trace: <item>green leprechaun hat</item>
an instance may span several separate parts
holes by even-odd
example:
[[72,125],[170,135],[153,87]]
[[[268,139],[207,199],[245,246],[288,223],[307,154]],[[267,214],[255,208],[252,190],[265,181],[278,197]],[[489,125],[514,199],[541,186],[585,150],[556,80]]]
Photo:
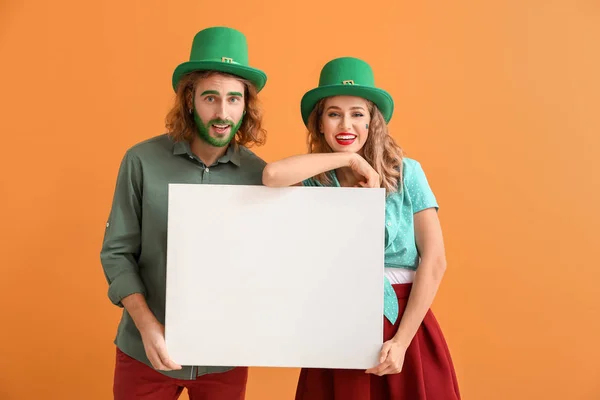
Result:
[[308,119],[310,114],[319,100],[332,96],[344,95],[362,97],[375,103],[385,119],[386,123],[390,121],[394,108],[394,103],[390,94],[384,90],[376,87],[374,81],[374,76],[371,66],[364,61],[353,57],[343,57],[329,61],[323,68],[320,75],[319,86],[307,92],[303,97],[301,101],[301,112],[304,123],[308,126]]
[[194,37],[189,61],[182,63],[175,69],[172,79],[172,85],[175,92],[182,76],[190,72],[212,70],[232,74],[248,80],[253,83],[259,92],[266,85],[267,77],[263,71],[249,66],[248,59],[248,48],[246,38],[242,33],[234,29],[226,27],[211,27],[198,32]]

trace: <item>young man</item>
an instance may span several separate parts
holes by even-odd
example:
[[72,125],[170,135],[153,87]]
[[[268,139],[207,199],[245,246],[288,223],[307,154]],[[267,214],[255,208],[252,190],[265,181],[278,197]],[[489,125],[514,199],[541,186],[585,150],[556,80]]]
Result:
[[115,340],[117,351],[114,381],[114,399],[177,399],[185,386],[192,400],[207,399],[237,400],[244,399],[248,368],[237,368],[177,365],[167,354],[164,335],[168,189],[168,183],[261,185],[265,162],[248,150],[251,145],[264,143],[266,133],[262,127],[262,114],[258,106],[257,93],[264,87],[267,78],[263,72],[249,66],[246,38],[241,32],[225,27],[214,27],[199,31],[193,41],[190,60],[176,67],[171,81],[177,95],[174,106],[166,118],[168,133],[138,143],[127,151],[120,166],[112,205],[101,252],[101,262],[109,286],[108,295],[112,303],[124,309]]

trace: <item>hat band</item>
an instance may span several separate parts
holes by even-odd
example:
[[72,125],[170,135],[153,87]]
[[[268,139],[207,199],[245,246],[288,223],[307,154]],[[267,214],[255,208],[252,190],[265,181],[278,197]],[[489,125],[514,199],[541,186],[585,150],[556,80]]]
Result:
[[231,58],[227,57],[222,57],[220,58],[213,58],[197,60],[189,60],[192,62],[200,61],[201,62],[220,62],[228,64],[232,64],[241,65],[241,64],[235,61]]

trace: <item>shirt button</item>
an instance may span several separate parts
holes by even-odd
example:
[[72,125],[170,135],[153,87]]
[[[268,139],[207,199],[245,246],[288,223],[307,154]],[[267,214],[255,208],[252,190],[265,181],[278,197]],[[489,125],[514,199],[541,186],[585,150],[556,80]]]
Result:
[[206,167],[205,172],[209,172],[209,168],[207,168]]
[[188,158],[193,159],[193,156],[191,155],[188,156],[190,157]]
[[392,223],[388,221],[387,224],[388,227],[391,227],[392,225]]
[[107,221],[106,226],[107,227],[109,227],[109,223]]

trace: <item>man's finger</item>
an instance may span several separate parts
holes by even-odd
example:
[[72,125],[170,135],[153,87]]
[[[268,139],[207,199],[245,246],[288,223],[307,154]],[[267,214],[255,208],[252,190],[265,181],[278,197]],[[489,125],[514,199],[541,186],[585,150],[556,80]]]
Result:
[[161,347],[156,350],[158,350],[158,354],[163,365],[171,370],[176,370],[181,369],[181,366],[172,361],[169,357],[167,353],[166,348]]
[[182,367],[169,358],[163,360],[164,365],[165,365],[172,370],[178,370],[182,368]]
[[157,370],[167,370],[166,366],[164,366],[162,362],[156,351],[152,351],[148,353],[148,358],[150,361],[153,367]]

